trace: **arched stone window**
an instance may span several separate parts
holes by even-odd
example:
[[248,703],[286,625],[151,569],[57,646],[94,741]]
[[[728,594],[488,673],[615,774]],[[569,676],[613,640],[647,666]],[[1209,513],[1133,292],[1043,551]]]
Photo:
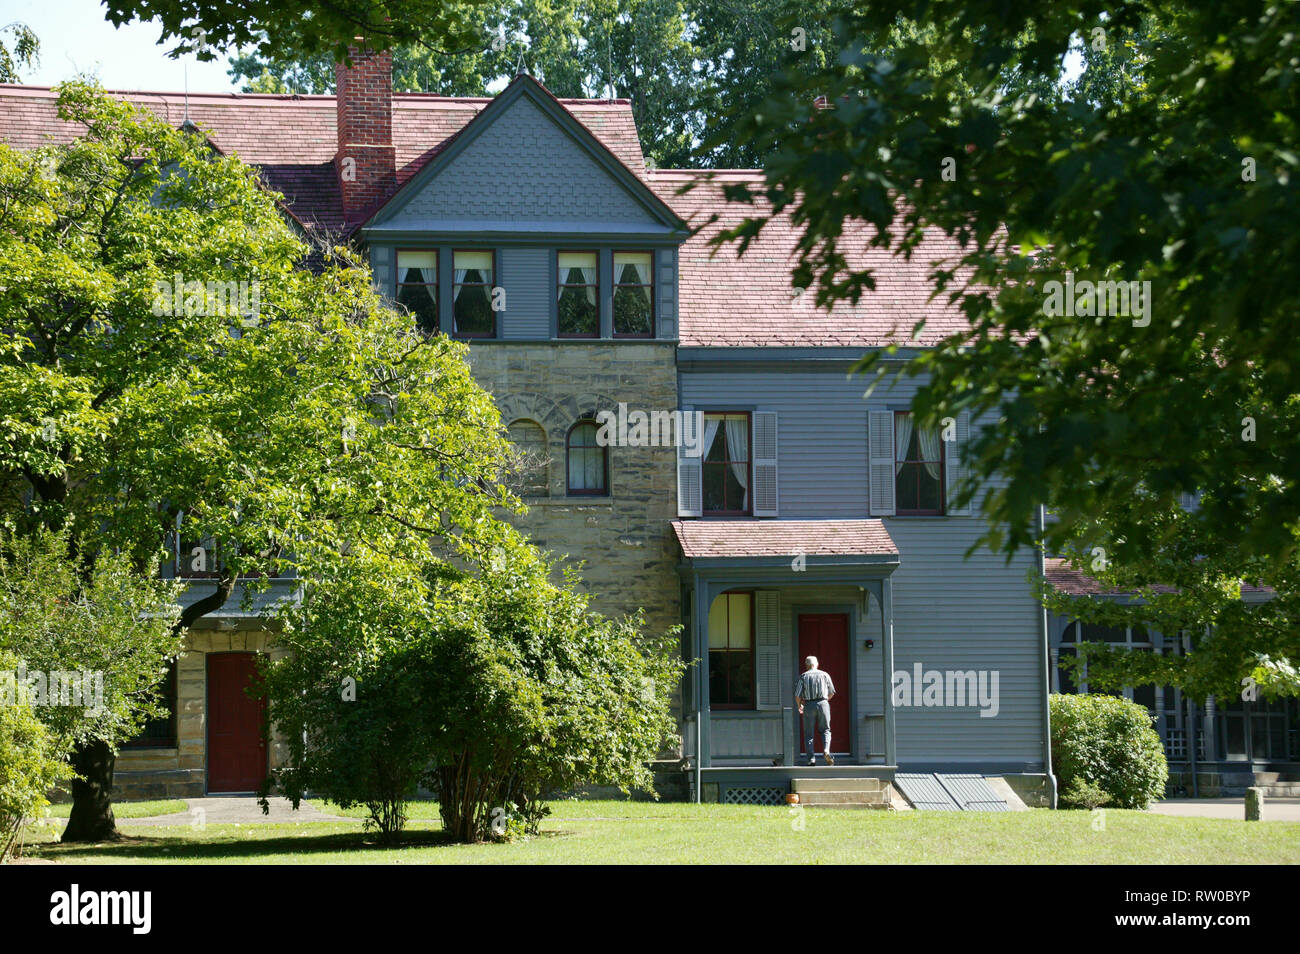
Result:
[[597,442],[598,426],[592,419],[581,419],[570,429],[566,442],[566,452],[567,494],[572,495],[608,495],[608,463],[607,448]]
[[549,457],[544,429],[534,421],[520,418],[507,427],[507,434],[518,453],[512,478],[513,490],[523,496],[547,496],[549,492]]

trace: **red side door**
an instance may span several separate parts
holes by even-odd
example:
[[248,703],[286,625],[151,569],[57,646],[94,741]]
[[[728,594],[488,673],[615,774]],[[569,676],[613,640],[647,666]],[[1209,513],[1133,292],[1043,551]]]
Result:
[[266,777],[267,753],[262,736],[263,700],[250,698],[245,690],[256,680],[256,654],[250,652],[210,653],[207,658],[208,773],[207,788],[209,793],[240,793],[257,791]]
[[[809,654],[818,658],[820,668],[830,675],[836,691],[830,702],[832,739],[832,753],[847,754],[851,749],[850,705],[852,684],[850,668],[849,622],[846,614],[801,614],[798,619],[798,668],[801,673],[804,668],[803,661]],[[804,745],[807,737],[806,733],[800,736],[800,750]]]

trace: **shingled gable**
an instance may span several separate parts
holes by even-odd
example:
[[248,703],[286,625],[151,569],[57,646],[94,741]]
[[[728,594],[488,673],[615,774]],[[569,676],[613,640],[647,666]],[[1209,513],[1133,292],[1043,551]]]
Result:
[[[148,110],[176,128],[188,114],[215,148],[257,167],[266,185],[285,196],[284,208],[305,228],[340,233],[348,231],[335,163],[338,150],[336,97],[332,95],[221,93],[180,93],[110,90],[108,94]],[[487,97],[447,97],[424,93],[393,94],[393,139],[396,150],[398,186],[407,181],[455,139],[457,133],[493,102]],[[65,143],[84,133],[84,127],[58,119],[55,90],[46,87],[0,84],[0,140],[20,150]],[[558,104],[603,143],[627,169],[643,170],[644,164],[629,101],[565,99]]]
[[441,145],[428,163],[361,224],[360,233],[371,236],[389,232],[508,234],[566,231],[649,237],[682,238],[687,227],[668,204],[640,178],[645,171],[631,169],[535,79],[523,73],[457,133]]

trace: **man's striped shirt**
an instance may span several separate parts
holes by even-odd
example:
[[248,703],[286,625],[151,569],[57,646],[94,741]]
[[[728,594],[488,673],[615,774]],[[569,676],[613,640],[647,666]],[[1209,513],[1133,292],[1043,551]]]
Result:
[[826,672],[819,669],[804,671],[796,681],[795,692],[796,696],[806,701],[818,699],[828,699],[835,690],[831,678]]

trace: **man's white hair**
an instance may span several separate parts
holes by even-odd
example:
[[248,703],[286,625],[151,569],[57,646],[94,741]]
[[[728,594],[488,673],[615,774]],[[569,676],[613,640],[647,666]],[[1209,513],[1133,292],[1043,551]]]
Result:
[[818,660],[816,656],[810,655],[805,658],[804,662],[806,667],[816,667],[818,664]]

